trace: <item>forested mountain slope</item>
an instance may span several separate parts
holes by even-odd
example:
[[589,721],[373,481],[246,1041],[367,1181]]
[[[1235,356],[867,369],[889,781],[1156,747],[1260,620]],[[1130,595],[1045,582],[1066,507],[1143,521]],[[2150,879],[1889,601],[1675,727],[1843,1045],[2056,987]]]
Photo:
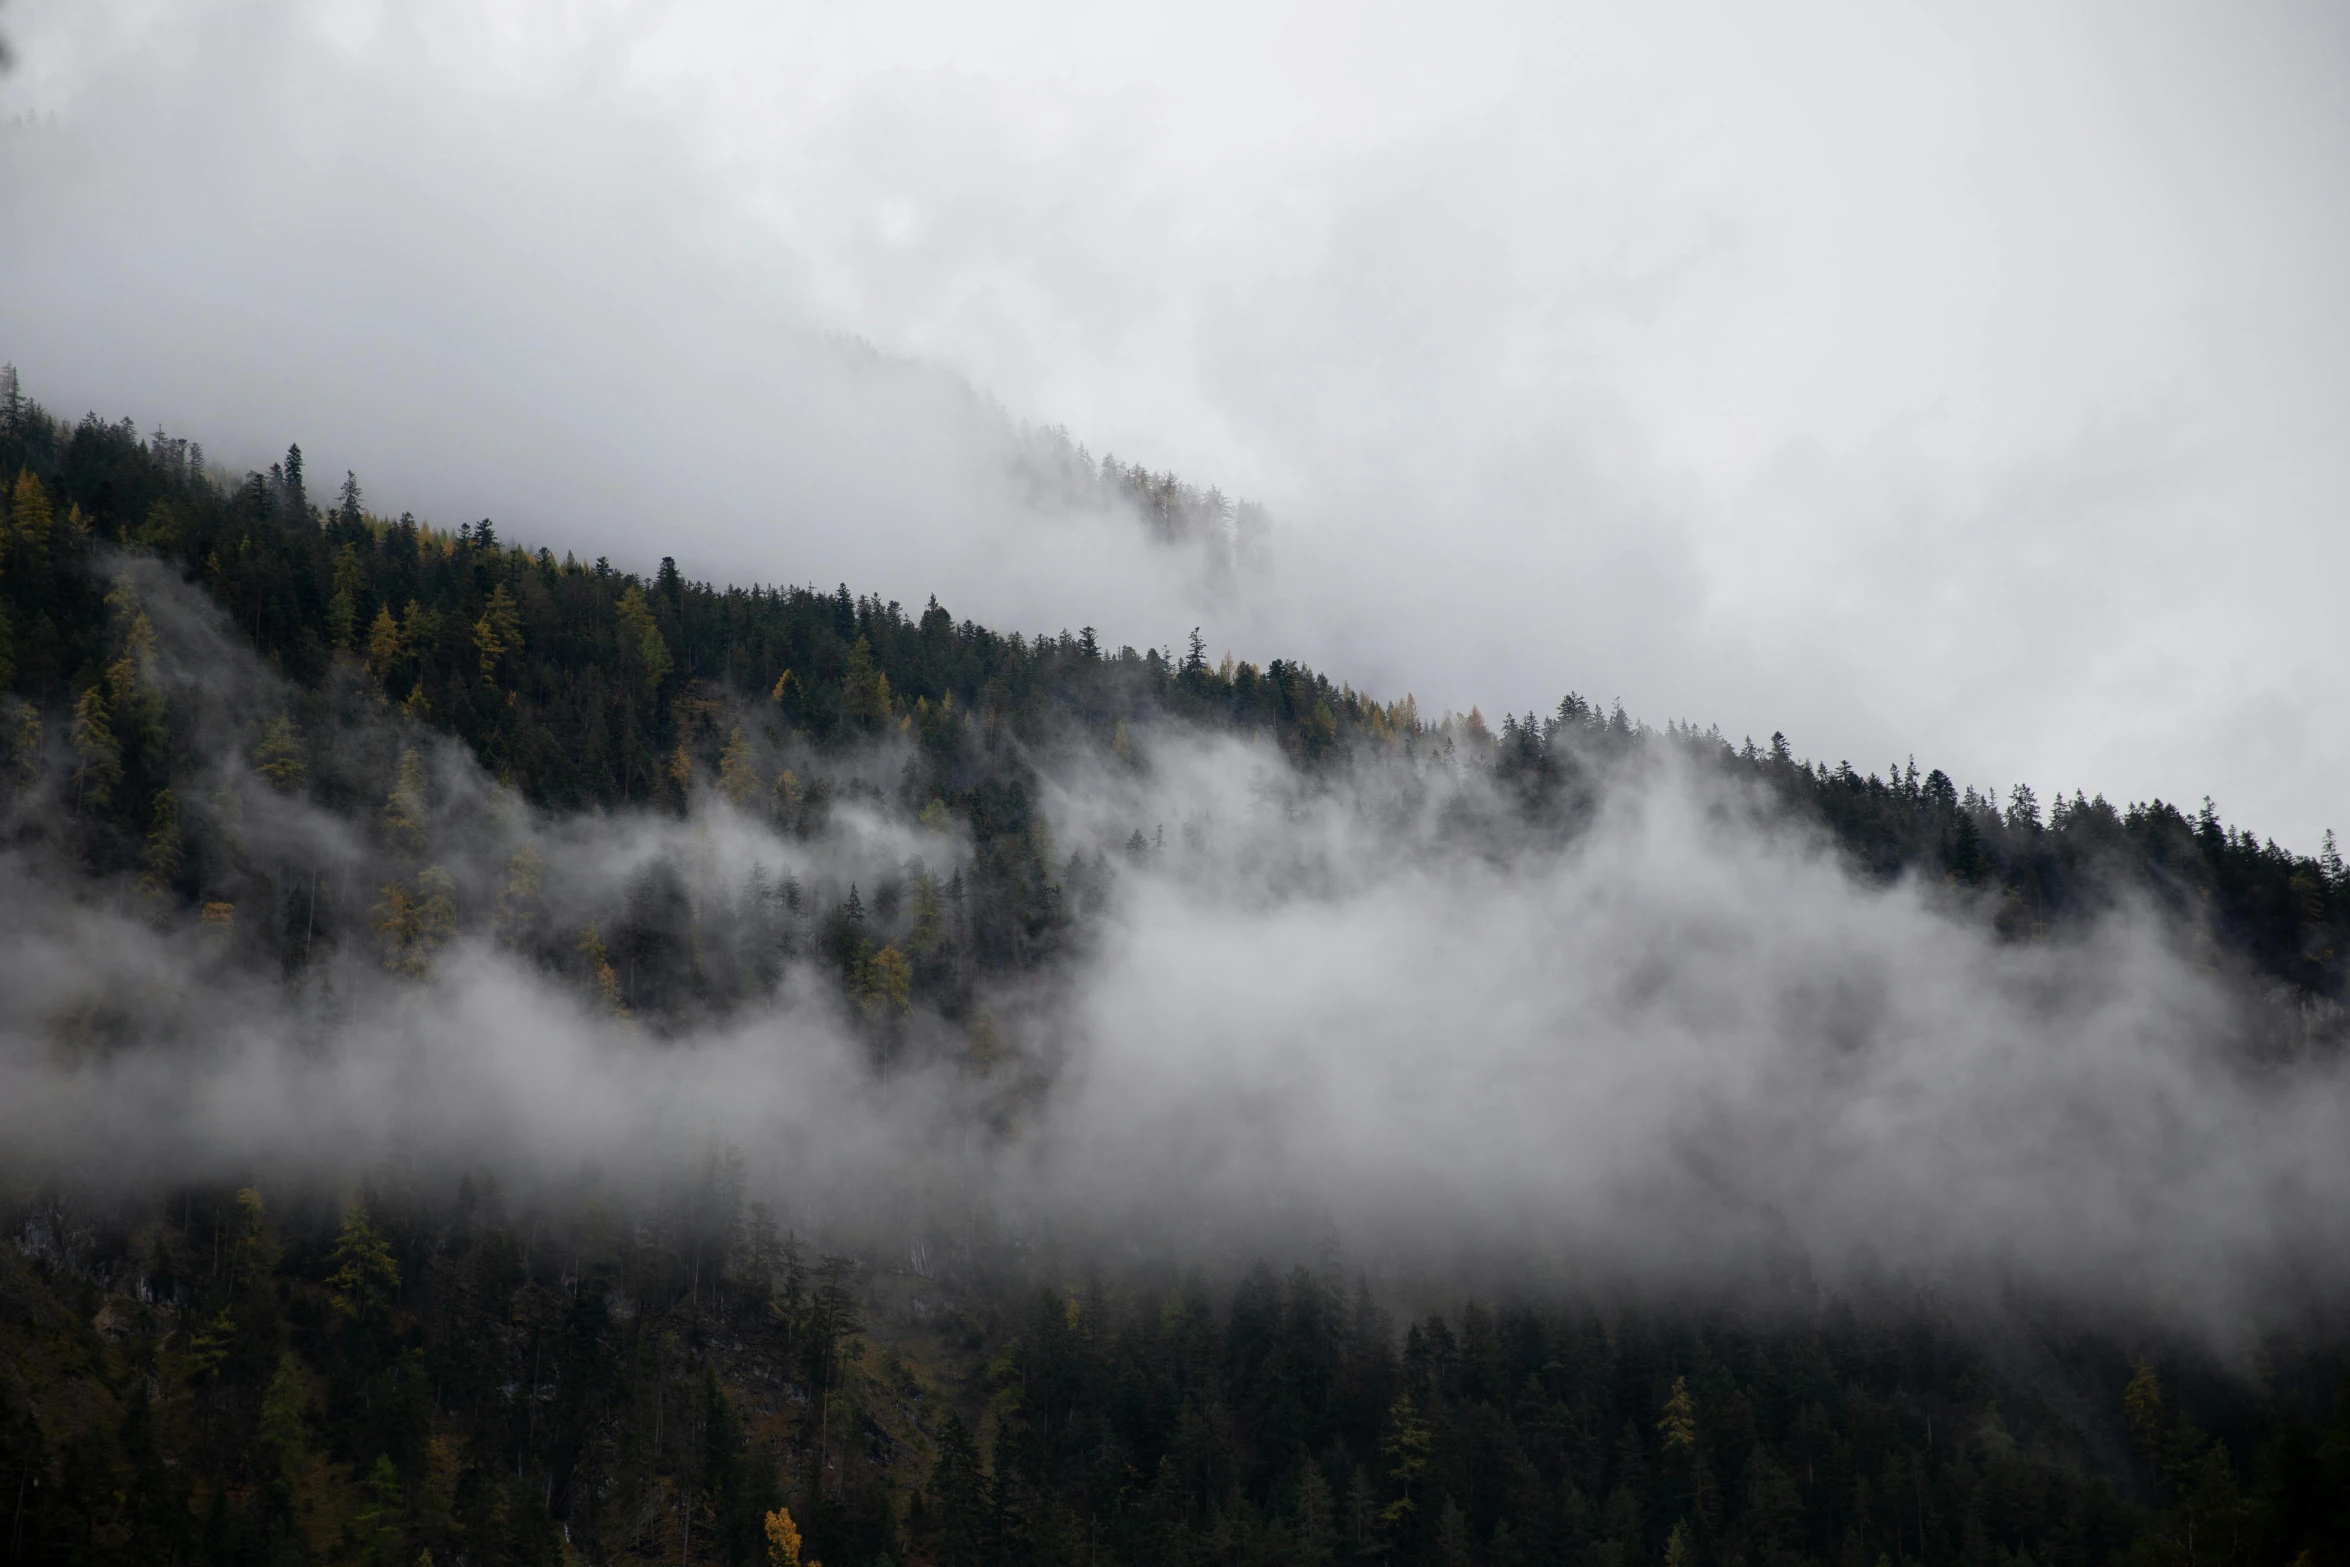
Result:
[[[689,580],[666,558],[650,577],[501,540],[488,520],[450,530],[368,514],[353,478],[322,508],[310,500],[299,454],[225,489],[203,474],[200,448],[89,417],[70,427],[14,393],[0,417],[0,470],[10,474],[0,670],[22,707],[14,730],[20,751],[82,713],[102,728],[122,777],[76,815],[93,869],[136,868],[172,763],[114,715],[130,699],[109,681],[122,647],[93,557],[114,550],[148,551],[203,588],[257,652],[304,690],[327,686],[338,668],[405,714],[461,738],[494,774],[549,809],[682,802],[697,776],[785,815],[822,811],[828,779],[789,784],[750,762],[784,732],[821,752],[897,726],[920,741],[893,791],[916,811],[935,799],[979,845],[971,948],[980,964],[1033,962],[1067,914],[1043,896],[1058,867],[1038,865],[1023,748],[1049,735],[1117,745],[1120,725],[1161,718],[1271,735],[1301,769],[1344,768],[1360,747],[1456,748],[1489,764],[1535,819],[1572,832],[1597,760],[1628,748],[1676,744],[1731,772],[1753,775],[1827,828],[1871,875],[1917,872],[1986,891],[2003,927],[2020,936],[2105,905],[2120,886],[2144,892],[2204,928],[2218,948],[2312,996],[2339,997],[2350,939],[2350,882],[2331,840],[2315,858],[2157,799],[2118,808],[2099,798],[1990,800],[1910,761],[1878,773],[1797,760],[1777,735],[1764,750],[1669,726],[1662,735],[1568,695],[1552,714],[1434,724],[1405,701],[1379,701],[1292,660],[1208,662],[1204,650],[1106,649],[1089,629],[1033,638],[958,621],[934,599],[918,615],[842,588],[722,588]],[[389,770],[374,779],[321,778],[335,804],[377,806],[393,783]],[[189,901],[209,898],[189,855],[174,884]]]
[[[355,478],[315,505],[299,456],[223,485],[186,442],[47,415],[8,384],[0,405],[0,717],[6,1160],[0,1160],[0,1562],[770,1562],[881,1563],[1352,1563],[1714,1567],[2350,1566],[2350,1392],[2327,1163],[2289,1150],[2332,1124],[2350,884],[2332,845],[2310,858],[2165,803],[1987,798],[1910,764],[1872,775],[1564,699],[1552,715],[1431,718],[1303,667],[1000,631],[838,590],[720,587],[509,544],[487,520],[450,531],[370,513]],[[1250,1018],[1353,1016],[1312,948],[1245,918],[1290,901],[1366,940],[1474,923],[1468,957],[1520,918],[1502,871],[1452,887],[1434,868],[1561,864],[1607,828],[1626,787],[1688,778],[1695,820],[1831,848],[1833,886],[1911,890],[1819,938],[1832,948],[1905,916],[1972,955],[1952,969],[2016,1074],[2106,1014],[2064,998],[2063,955],[2113,920],[2159,932],[2093,973],[2114,989],[2175,951],[2185,998],[2243,997],[2226,1064],[2149,1090],[2146,1143],[2192,1165],[2246,1156],[2248,1197],[2204,1211],[2120,1168],[2121,1198],[1971,1291],[1933,1237],[1816,1258],[1766,1192],[1713,1176],[1687,1229],[1635,1217],[1666,1256],[1610,1270],[1606,1224],[1504,1246],[1285,1229],[1275,1166],[1202,1158],[1198,1176],[1260,1195],[1163,1227],[1085,1216],[1166,1213],[1139,1122],[1110,1120],[1094,1188],[1048,1197],[986,1162],[1051,1140],[1086,1002],[1103,969],[1174,967],[1174,992],[1262,984],[1221,1016],[1248,1056]],[[1464,1236],[1517,1198],[1497,1154],[1489,1201],[1446,1207],[1444,1173],[1488,1153],[1450,1135],[1448,1088],[1424,1076],[1369,1141],[1428,1144],[1399,1178],[1333,1139],[1299,1210],[1419,1193]],[[1669,910],[1669,941],[1736,994],[1751,971],[1703,906],[1763,872],[1789,923],[1832,875],[1771,847]],[[1216,875],[1240,885],[1198,918],[1269,947],[1272,978],[1132,954],[1138,920]],[[1832,966],[1756,1003],[1853,1054],[1918,1017]],[[1220,525],[1221,498],[1126,469],[1095,476],[1163,532]],[[2066,1133],[2098,1153],[2096,1113],[2133,1118],[2104,1056]],[[669,1093],[701,1063],[718,1079],[669,1121],[630,1119],[627,1093]],[[1501,1006],[1428,1032],[1469,1067],[1511,1014]],[[2099,1214],[2116,1254],[2178,1245],[2162,1294],[2097,1243]],[[1208,1040],[1206,1126],[1249,1121]],[[1734,1263],[1670,1255],[1709,1234],[1758,1241]],[[1636,1073],[1597,1114],[1645,1129]],[[369,1072],[368,1047],[408,1036],[407,1073]],[[1967,1194],[1905,1213],[1954,1229]],[[1534,1129],[1536,1145],[1595,1137],[1582,1122]],[[1645,954],[1622,991],[1669,989]],[[1583,934],[1638,921],[1622,898]],[[1907,1062],[1964,1054],[1932,1037]]]

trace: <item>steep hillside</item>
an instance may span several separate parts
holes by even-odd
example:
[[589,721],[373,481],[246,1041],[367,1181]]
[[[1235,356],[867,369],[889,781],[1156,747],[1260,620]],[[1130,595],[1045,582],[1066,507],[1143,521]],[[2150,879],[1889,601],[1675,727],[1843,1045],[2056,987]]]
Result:
[[[786,1514],[807,1561],[1793,1567],[2350,1567],[2350,1281],[2344,1278],[2344,995],[2350,880],[2331,841],[2313,858],[2164,802],[1987,797],[1910,761],[1876,774],[1564,697],[1550,715],[1427,715],[1299,665],[995,630],[848,590],[714,586],[369,511],[356,478],[316,506],[299,455],[229,484],[185,441],[45,414],[6,379],[0,422],[0,1562],[779,1562]],[[1155,533],[1243,553],[1259,519],[1183,483],[1049,451],[1042,481],[1122,498]]]

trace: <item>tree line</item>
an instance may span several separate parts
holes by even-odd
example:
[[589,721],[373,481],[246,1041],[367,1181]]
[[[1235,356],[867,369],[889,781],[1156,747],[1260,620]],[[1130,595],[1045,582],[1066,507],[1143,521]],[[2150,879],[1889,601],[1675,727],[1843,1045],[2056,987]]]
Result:
[[[874,783],[771,765],[780,734],[822,760],[887,731],[912,741],[902,774],[878,792],[967,831],[976,849],[962,902],[966,960],[980,973],[1051,962],[1108,866],[1053,846],[1036,807],[1036,748],[1069,737],[1123,754],[1130,725],[1171,722],[1267,736],[1301,770],[1340,773],[1371,753],[1401,752],[1487,768],[1518,802],[1525,826],[1568,835],[1587,821],[1608,766],[1645,748],[1674,747],[1771,795],[1833,836],[1863,875],[1923,874],[1976,898],[2006,936],[2027,940],[2107,907],[2126,888],[2176,912],[2233,960],[2315,997],[2339,997],[2350,947],[2350,880],[2331,836],[2310,856],[2223,822],[2215,807],[2039,796],[2021,784],[2000,801],[1911,762],[1872,773],[1796,759],[1782,735],[1760,748],[1673,723],[1660,732],[1570,694],[1551,715],[1423,717],[1409,697],[1385,703],[1293,660],[1211,662],[1195,632],[1185,650],[1104,646],[1091,628],[1030,637],[957,620],[933,598],[918,614],[845,587],[718,587],[688,578],[666,557],[649,576],[503,540],[487,518],[451,529],[370,512],[354,475],[316,499],[298,446],[267,471],[224,483],[194,443],[90,416],[68,425],[21,394],[11,371],[0,393],[0,691],[0,737],[20,778],[31,778],[44,743],[69,742],[75,764],[66,782],[92,868],[156,876],[192,907],[208,904],[187,810],[138,634],[91,565],[99,550],[149,552],[201,587],[255,652],[307,693],[347,686],[463,741],[488,771],[547,810],[634,806],[682,809],[695,787],[714,787],[800,831],[818,832],[838,791]],[[256,764],[351,811],[380,809],[397,764],[385,755],[368,776],[337,776],[289,724],[257,742]],[[1111,464],[1106,483],[1172,515],[1229,511],[1223,497]]]
[[2276,1337],[2256,1379],[2182,1346],[2035,1322],[2036,1367],[1895,1278],[1769,1305],[1559,1295],[1416,1310],[1404,1321],[1331,1251],[1280,1274],[1262,1261],[1213,1282],[1194,1266],[1075,1267],[987,1225],[884,1265],[817,1253],[744,1195],[739,1161],[714,1148],[647,1198],[566,1198],[509,1213],[494,1179],[384,1170],[338,1200],[248,1188],[186,1188],[157,1206],[94,1216],[51,1198],[21,1212],[21,1242],[0,1255],[0,1477],[13,1495],[0,1561],[57,1563],[778,1563],[777,1520],[812,1564],[1261,1564],[1276,1567],[2238,1567],[2350,1563],[2350,1366]]

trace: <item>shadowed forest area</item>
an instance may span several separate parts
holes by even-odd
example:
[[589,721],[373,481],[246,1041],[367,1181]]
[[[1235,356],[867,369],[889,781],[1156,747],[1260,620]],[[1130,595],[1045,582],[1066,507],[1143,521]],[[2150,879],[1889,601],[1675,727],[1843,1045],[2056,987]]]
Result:
[[[1574,1271],[1466,1283],[1321,1248],[1278,1258],[1152,1239],[1106,1256],[981,1201],[909,1243],[852,1226],[814,1237],[756,1189],[739,1149],[711,1140],[641,1181],[574,1169],[516,1190],[492,1166],[392,1156],[333,1190],[267,1177],[165,1181],[137,1195],[10,1180],[0,1283],[0,1561],[78,1563],[1346,1563],[1505,1567],[2350,1567],[2350,1383],[2337,1300],[2232,1344],[2017,1298],[1992,1318],[1903,1269],[1776,1277],[1769,1289],[1638,1291]],[[2276,1057],[2339,1059],[2350,882],[2331,837],[2310,856],[2178,804],[1980,791],[1907,759],[1875,772],[1565,697],[1549,715],[1427,715],[1290,661],[993,629],[839,588],[712,586],[665,559],[649,576],[504,537],[487,518],[451,530],[371,511],[358,479],[310,476],[299,451],[230,483],[191,441],[47,411],[0,382],[0,832],[29,877],[91,890],[255,984],[323,998],[343,961],[415,985],[481,938],[654,1050],[686,1050],[798,985],[823,993],[881,1076],[937,1069],[972,1085],[969,1116],[1009,1140],[1050,1091],[1057,1057],[1011,1019],[1100,948],[1125,876],[1183,854],[1197,823],[1140,818],[1058,840],[1046,806],[1067,767],[1146,773],[1152,735],[1242,737],[1271,745],[1306,793],[1393,761],[1427,783],[1440,843],[1466,859],[1571,851],[1630,768],[1666,756],[1832,850],[1864,885],[1917,881],[1960,924],[2005,947],[2055,944],[2128,907],[2173,921],[2192,962],[2256,1001]],[[514,818],[679,822],[713,800],[787,841],[828,846],[817,870],[760,867],[726,900],[658,854],[612,888],[569,894],[559,854],[498,836]],[[6,1022],[73,1070],[96,1074],[195,992]],[[1222,496],[1115,466],[1087,474],[1162,535],[1238,522]],[[270,677],[189,664],[177,582]],[[344,822],[357,849],[291,845],[273,834],[270,801]],[[478,764],[478,789],[435,759],[443,736]]]

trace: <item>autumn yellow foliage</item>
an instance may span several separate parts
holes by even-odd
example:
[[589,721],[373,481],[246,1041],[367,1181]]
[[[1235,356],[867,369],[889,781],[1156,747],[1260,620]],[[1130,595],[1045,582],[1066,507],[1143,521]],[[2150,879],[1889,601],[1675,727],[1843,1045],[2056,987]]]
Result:
[[769,1567],[821,1567],[820,1563],[802,1558],[802,1537],[787,1508],[779,1508],[765,1516],[765,1533]]

